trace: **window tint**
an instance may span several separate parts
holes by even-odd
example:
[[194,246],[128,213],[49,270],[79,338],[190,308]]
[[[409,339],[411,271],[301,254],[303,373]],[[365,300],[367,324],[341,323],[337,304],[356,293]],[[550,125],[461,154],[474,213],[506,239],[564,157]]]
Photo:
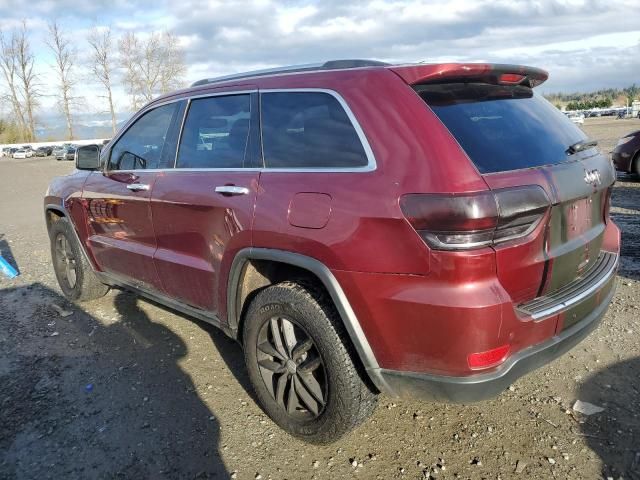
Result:
[[116,170],[157,169],[167,167],[167,160],[163,161],[163,151],[167,134],[175,112],[178,107],[178,102],[156,108],[146,113],[140,118],[120,137],[111,150],[109,169]]
[[264,92],[261,97],[262,137],[265,166],[273,168],[338,168],[367,166],[368,162],[367,156],[358,136],[346,113],[336,98],[329,94],[321,92]]
[[185,123],[180,144],[177,164],[177,168],[241,168],[245,165],[250,123],[250,95],[246,94],[236,95],[211,97],[192,100]]
[[518,86],[512,87],[482,84],[444,84],[417,87],[418,92],[454,136],[481,173],[491,173],[560,163],[571,158],[566,152],[569,146],[586,138],[585,134],[552,105],[529,88]]

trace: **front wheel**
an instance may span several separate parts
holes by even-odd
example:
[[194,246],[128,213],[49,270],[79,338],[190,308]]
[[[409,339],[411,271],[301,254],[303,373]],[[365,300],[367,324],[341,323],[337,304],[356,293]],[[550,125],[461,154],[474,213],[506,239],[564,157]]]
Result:
[[243,342],[248,373],[257,396],[264,409],[274,422],[289,433],[310,443],[325,444],[335,441],[363,422],[374,411],[378,397],[368,386],[354,360],[348,339],[334,305],[324,291],[292,282],[284,282],[266,288],[257,294],[248,308],[244,325]]
[[50,228],[51,251],[54,271],[61,289],[66,298],[75,302],[86,301],[102,297],[108,292],[109,287],[99,281],[83,253],[77,239],[70,222],[65,218],[59,218]]

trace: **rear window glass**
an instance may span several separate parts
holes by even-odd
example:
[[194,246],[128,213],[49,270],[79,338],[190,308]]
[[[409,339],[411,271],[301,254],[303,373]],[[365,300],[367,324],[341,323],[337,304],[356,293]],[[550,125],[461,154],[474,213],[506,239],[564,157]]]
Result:
[[502,86],[483,84],[453,84],[444,84],[417,86],[416,90],[454,136],[481,173],[492,173],[560,163],[571,158],[566,152],[569,146],[586,139],[586,135],[556,108],[530,88],[518,86]]
[[345,111],[336,98],[329,94],[321,92],[266,92],[261,95],[262,136],[265,167],[270,168],[342,168],[367,166],[368,162],[366,154],[357,133]]

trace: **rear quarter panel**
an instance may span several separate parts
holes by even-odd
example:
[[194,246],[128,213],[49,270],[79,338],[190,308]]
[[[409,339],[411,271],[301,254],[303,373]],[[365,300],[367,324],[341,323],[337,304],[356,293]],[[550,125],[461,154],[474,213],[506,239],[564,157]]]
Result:
[[[373,172],[278,172],[267,169],[261,174],[254,226],[254,246],[289,250],[316,258],[332,269],[371,272],[428,274],[430,253],[428,248],[404,218],[399,205],[399,197],[408,193],[478,191],[487,189],[487,185],[447,130],[413,90],[393,72],[385,69],[374,69],[364,73],[360,70],[336,71],[311,75],[292,75],[284,80],[276,77],[263,79],[259,82],[258,89],[307,88],[330,89],[341,95],[360,124],[375,156],[377,167]],[[290,224],[288,217],[292,199],[299,193],[319,193],[331,196],[331,214],[324,228],[302,228]]]

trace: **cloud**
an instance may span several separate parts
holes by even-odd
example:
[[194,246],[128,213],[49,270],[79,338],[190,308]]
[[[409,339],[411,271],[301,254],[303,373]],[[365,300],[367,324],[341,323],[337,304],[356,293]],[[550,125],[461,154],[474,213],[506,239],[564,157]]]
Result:
[[[224,0],[138,0],[95,0],[91,2],[76,0],[0,0],[0,14],[3,29],[11,29],[24,17],[35,34],[33,45],[39,52],[40,68],[47,69],[43,28],[50,19],[59,18],[76,41],[81,58],[86,57],[85,32],[92,24],[111,25],[117,34],[130,29],[140,33],[166,28],[177,34],[187,53],[188,80],[280,65],[301,64],[340,58],[371,58],[392,61],[488,61],[534,65],[550,70],[550,79],[542,88],[547,91],[574,91],[640,83],[640,24],[640,3],[636,0],[450,0],[446,1],[390,0],[355,1],[351,0]],[[43,75],[43,82],[52,82],[53,75]],[[97,89],[93,85],[82,95],[87,96]]]

